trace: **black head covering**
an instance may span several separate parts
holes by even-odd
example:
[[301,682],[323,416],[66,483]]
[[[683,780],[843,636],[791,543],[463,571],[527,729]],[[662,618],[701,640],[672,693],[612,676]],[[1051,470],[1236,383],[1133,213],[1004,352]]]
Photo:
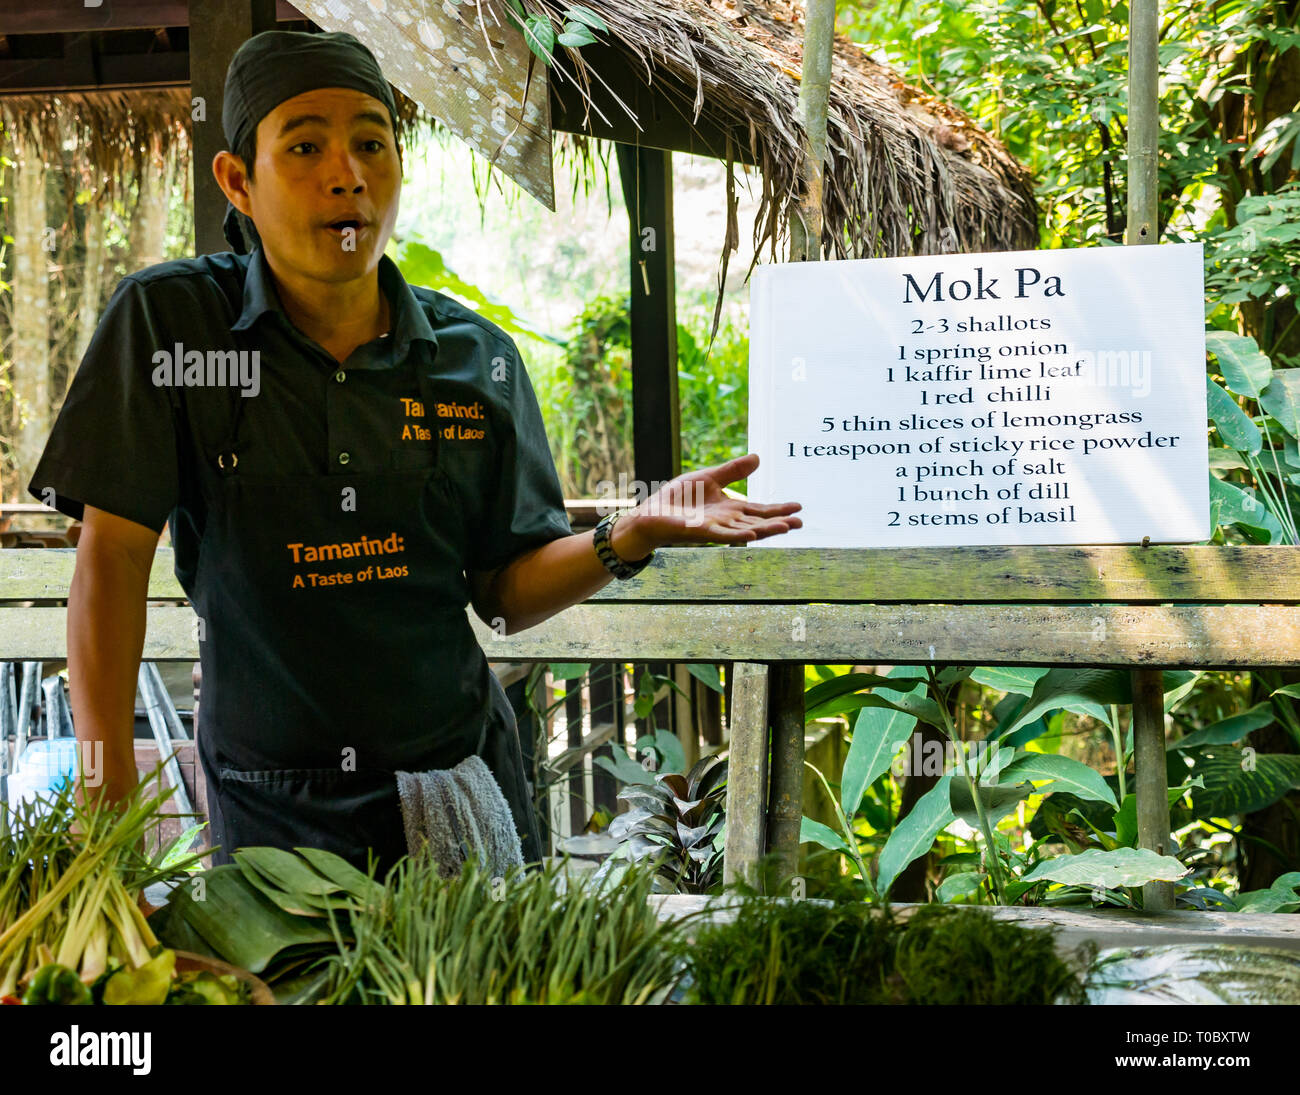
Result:
[[[330,87],[342,87],[366,92],[386,105],[395,129],[397,112],[392,91],[371,51],[355,37],[344,32],[322,33],[266,31],[246,40],[232,58],[225,81],[222,120],[225,138],[231,151],[241,148],[262,119],[279,104],[304,92]],[[252,221],[229,204],[222,230],[235,252],[244,253],[261,244]]]

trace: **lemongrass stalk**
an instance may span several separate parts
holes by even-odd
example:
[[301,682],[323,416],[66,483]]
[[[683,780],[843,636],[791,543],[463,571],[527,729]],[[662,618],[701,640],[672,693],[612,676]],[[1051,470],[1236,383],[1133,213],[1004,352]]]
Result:
[[100,919],[102,903],[113,876],[107,871],[104,871],[81,886],[68,914],[68,922],[62,933],[62,940],[58,949],[56,962],[71,969],[77,969],[81,964],[81,958],[94,927]]
[[82,981],[87,984],[93,984],[107,969],[109,930],[106,919],[102,915],[97,918],[83,954],[80,976]]

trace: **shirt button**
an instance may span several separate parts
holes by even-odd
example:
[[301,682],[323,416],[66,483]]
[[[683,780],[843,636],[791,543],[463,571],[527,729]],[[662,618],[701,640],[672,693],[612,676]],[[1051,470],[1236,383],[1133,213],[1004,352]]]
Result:
[[337,382],[342,383],[346,380],[346,371],[340,370],[335,373],[334,378]]
[[341,452],[338,457],[338,461],[341,465],[345,465],[350,461],[350,456],[348,452]]

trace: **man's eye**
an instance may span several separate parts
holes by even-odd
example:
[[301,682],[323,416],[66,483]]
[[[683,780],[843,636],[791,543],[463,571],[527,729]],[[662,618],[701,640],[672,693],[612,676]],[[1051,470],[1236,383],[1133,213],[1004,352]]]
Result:
[[385,146],[383,141],[376,139],[371,139],[362,143],[367,147],[367,151],[376,152],[382,151]]
[[306,148],[315,149],[314,143],[309,141],[304,141],[296,144],[290,148],[290,152],[297,152],[297,150]]

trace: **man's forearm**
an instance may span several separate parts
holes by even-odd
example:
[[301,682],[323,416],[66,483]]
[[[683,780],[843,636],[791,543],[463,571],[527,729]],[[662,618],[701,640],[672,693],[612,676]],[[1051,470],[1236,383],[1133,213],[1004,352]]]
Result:
[[[480,606],[490,626],[499,626],[498,621],[504,621],[504,633],[514,633],[533,626],[566,608],[585,600],[609,583],[612,577],[595,552],[592,532],[588,531],[555,540],[520,557],[498,572],[488,591],[487,603]],[[654,546],[644,539],[634,517],[627,516],[615,525],[611,543],[618,556],[628,560],[643,558]]]
[[133,747],[135,698],[146,624],[146,596],[148,577],[124,551],[80,547],[69,593],[67,635],[70,695],[75,731],[81,747],[85,789],[96,789],[112,801],[119,798],[138,783]]

